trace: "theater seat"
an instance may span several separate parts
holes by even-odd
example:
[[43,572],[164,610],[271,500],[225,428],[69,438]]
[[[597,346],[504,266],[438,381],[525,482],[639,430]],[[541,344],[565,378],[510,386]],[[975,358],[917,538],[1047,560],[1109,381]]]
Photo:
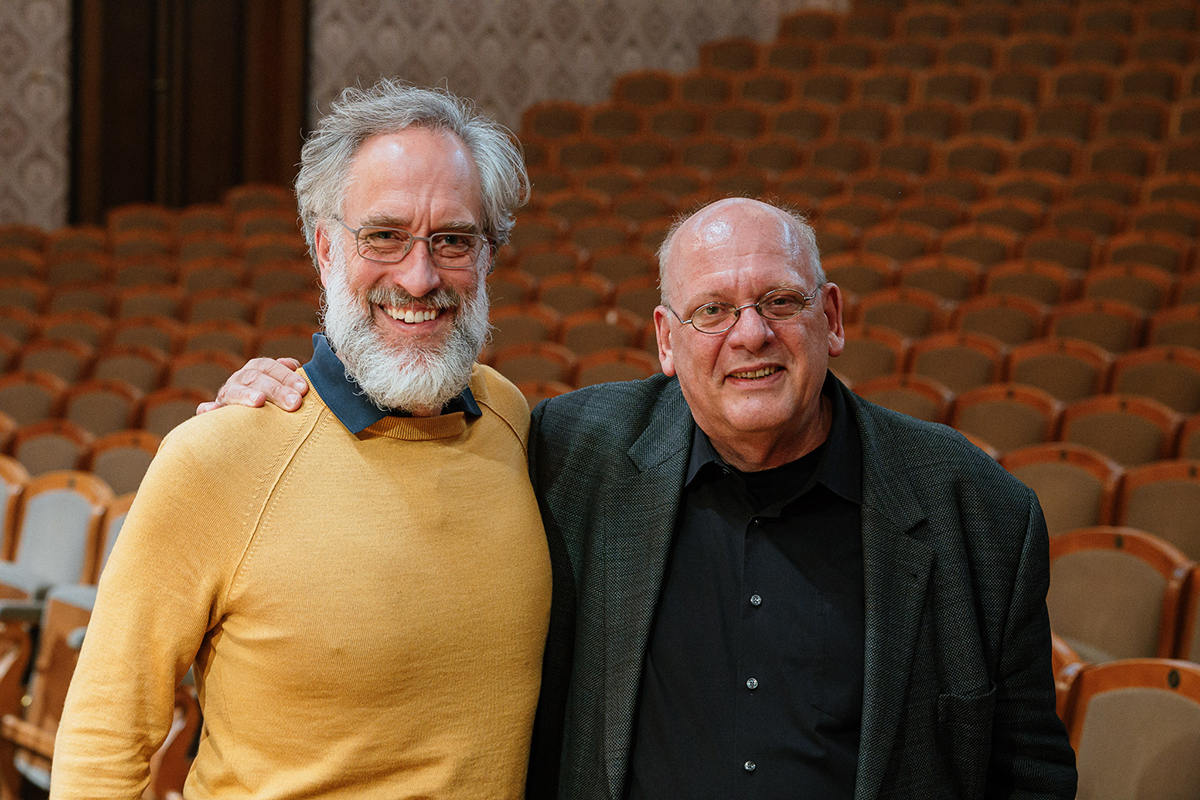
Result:
[[1158,536],[1178,548],[1191,559],[1200,561],[1200,461],[1182,460],[1163,460],[1128,470],[1120,488],[1115,524],[1135,527]]
[[1110,524],[1113,519],[1118,484],[1124,472],[1117,463],[1091,448],[1065,443],[1045,443],[1012,450],[999,459],[1002,466],[1036,492],[1043,511],[1049,532],[1052,537],[1072,529]]
[[1181,661],[1150,659],[1132,659],[1083,668],[1073,682],[1069,730],[1071,744],[1076,752],[1079,777],[1078,797],[1093,800],[1127,800],[1131,798],[1193,798],[1200,783],[1200,665]]
[[101,479],[90,473],[77,471],[56,471],[32,478],[22,498],[19,525],[15,538],[15,560],[0,562],[0,599],[39,600],[51,586],[81,583],[94,573],[98,539],[105,505],[113,495],[111,490]]
[[1050,539],[1050,586],[1047,602],[1052,629],[1089,663],[1102,663],[1124,658],[1170,657],[1173,653],[1184,585],[1192,564],[1182,552],[1155,536],[1131,528],[1095,527],[1072,530]]

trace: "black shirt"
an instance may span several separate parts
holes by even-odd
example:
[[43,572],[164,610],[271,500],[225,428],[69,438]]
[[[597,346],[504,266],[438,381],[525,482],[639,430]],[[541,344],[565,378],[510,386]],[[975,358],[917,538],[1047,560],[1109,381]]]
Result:
[[[312,359],[304,365],[305,374],[330,409],[350,432],[356,434],[387,416],[411,416],[406,410],[381,410],[365,394],[357,382],[347,374],[344,364],[332,350],[325,335],[317,332],[313,337],[314,353]],[[468,417],[481,417],[481,412],[470,390],[467,386],[462,392],[443,407],[441,414],[462,412]]]
[[854,418],[831,374],[822,389],[832,406],[832,424],[826,442],[808,455],[776,469],[744,474],[725,464],[702,431],[696,428],[679,518],[643,669],[627,790],[628,798],[852,798],[857,767],[864,666],[864,594],[861,533],[861,444]]

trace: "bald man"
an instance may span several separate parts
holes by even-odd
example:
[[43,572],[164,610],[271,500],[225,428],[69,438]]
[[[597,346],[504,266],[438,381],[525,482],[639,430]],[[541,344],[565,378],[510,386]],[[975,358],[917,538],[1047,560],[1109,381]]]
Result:
[[1045,596],[1048,584],[1047,532],[1035,495],[954,431],[884,410],[853,395],[827,369],[844,345],[842,294],[823,276],[812,229],[795,215],[752,199],[729,199],[704,207],[671,231],[659,254],[662,303],[654,312],[662,374],[645,381],[590,387],[544,402],[533,411],[530,463],[554,562],[554,594],[531,776],[531,793],[564,798],[1074,798],[1074,756],[1056,714]]
[[[842,294],[823,274],[812,229],[798,216],[757,200],[729,199],[705,207],[673,228],[659,253],[662,302],[654,314],[663,374],[643,381],[592,386],[541,403],[532,414],[530,473],[546,527],[554,575],[553,603],[530,766],[529,797],[606,798],[1074,798],[1074,756],[1055,712],[1046,598],[1048,534],[1035,496],[955,431],[884,410],[851,394],[827,369],[844,345]],[[257,360],[223,388],[221,402],[285,402],[287,370]]]

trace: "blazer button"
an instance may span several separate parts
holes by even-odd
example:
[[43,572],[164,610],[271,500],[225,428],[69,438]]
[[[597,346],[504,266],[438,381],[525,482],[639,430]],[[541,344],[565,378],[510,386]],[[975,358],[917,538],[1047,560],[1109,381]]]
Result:
[[757,688],[759,683],[755,677],[751,677],[746,681],[746,685],[748,689],[753,690]]

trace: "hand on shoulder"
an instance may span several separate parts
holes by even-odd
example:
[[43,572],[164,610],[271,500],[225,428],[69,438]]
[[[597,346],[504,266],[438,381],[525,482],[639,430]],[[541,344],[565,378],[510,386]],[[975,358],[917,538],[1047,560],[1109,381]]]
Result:
[[196,413],[200,414],[228,405],[242,405],[252,407],[261,407],[268,401],[286,411],[297,411],[308,388],[306,381],[295,372],[301,366],[297,360],[290,358],[275,359],[260,357],[250,360],[224,383],[214,401],[203,403],[198,406]]

